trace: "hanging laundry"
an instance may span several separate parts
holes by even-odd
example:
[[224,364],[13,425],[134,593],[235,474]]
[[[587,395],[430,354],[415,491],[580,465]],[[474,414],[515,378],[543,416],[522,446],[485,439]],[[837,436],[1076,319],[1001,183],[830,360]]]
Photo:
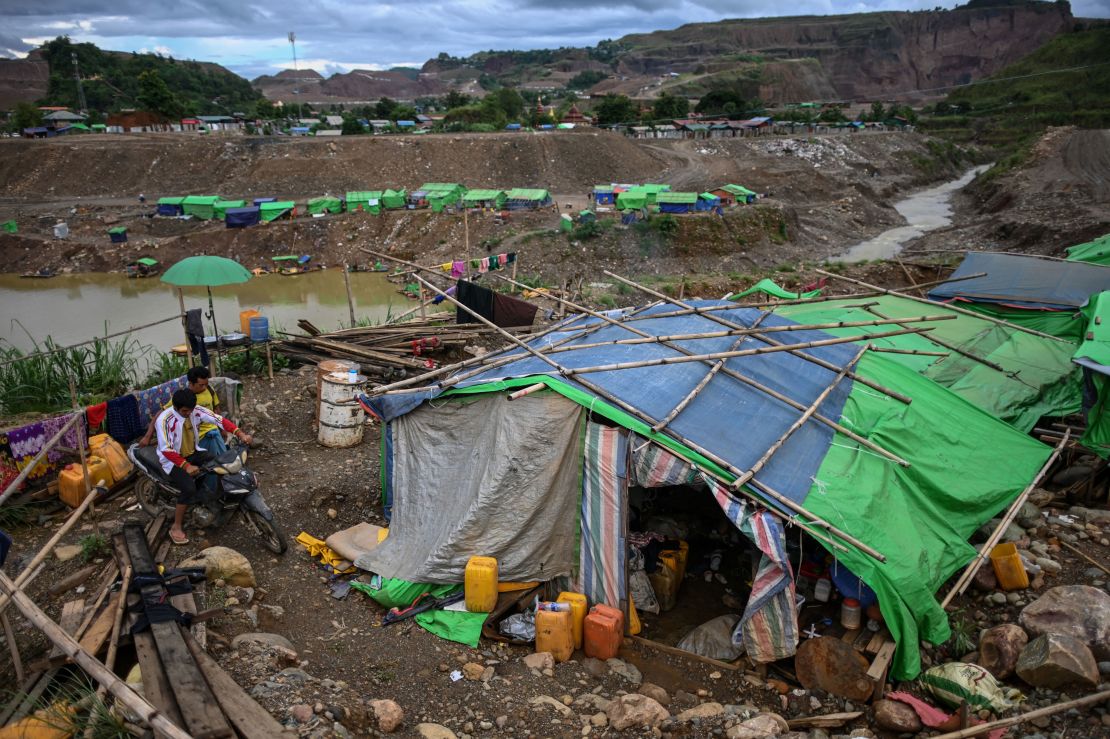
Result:
[[506,264],[511,264],[516,261],[517,255],[514,251],[506,254]]
[[170,401],[174,392],[187,386],[187,377],[183,375],[175,379],[146,390],[140,391],[135,394],[138,402],[139,422],[144,430],[151,420],[159,414],[167,402]]
[[479,260],[478,272],[483,274],[489,272],[489,258],[487,257]]
[[497,255],[497,258],[499,266],[504,266],[508,264],[508,256],[505,252],[501,254]]
[[506,295],[495,293],[493,300],[494,323],[501,327],[516,327],[531,326],[538,309],[537,305]]
[[446,273],[451,271],[453,263],[449,262],[437,266],[441,271]]
[[105,421],[107,410],[107,403],[105,402],[96,405],[88,406],[86,410],[86,419],[90,433],[98,428]]
[[450,275],[452,279],[458,279],[464,276],[466,271],[466,263],[460,260],[456,260],[451,263]]
[[122,444],[128,444],[143,434],[149,422],[145,423],[141,420],[139,402],[135,395],[130,393],[107,402],[107,424],[108,432],[114,439]]
[[[14,468],[17,476],[19,472],[25,469],[51,438],[60,431],[71,418],[73,413],[54,417],[6,432],[5,437],[7,458],[4,462],[5,471],[3,476],[8,477],[8,469]],[[77,448],[79,435],[86,434],[83,413],[82,419],[67,432],[55,447],[49,450],[44,458],[29,475],[27,479],[35,479],[45,475],[57,468],[66,455],[58,447]]]
[[[461,279],[457,284],[457,299],[462,304],[487,320],[494,321],[494,294],[491,290]],[[461,308],[457,308],[456,323],[462,324],[478,322],[471,313]]]

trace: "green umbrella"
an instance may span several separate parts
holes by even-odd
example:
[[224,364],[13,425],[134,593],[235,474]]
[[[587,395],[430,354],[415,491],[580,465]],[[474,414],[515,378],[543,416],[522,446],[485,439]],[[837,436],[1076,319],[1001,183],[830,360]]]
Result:
[[239,263],[227,258],[216,256],[201,255],[187,258],[173,265],[161,276],[161,281],[180,287],[187,286],[204,286],[208,288],[209,316],[213,320],[214,335],[220,336],[216,324],[211,289],[214,286],[243,283],[251,279],[251,273]]

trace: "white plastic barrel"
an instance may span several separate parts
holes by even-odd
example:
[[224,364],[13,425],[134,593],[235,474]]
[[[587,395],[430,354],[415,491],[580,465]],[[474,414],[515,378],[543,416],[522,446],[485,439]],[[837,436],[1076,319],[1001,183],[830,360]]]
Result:
[[325,446],[336,448],[349,447],[362,442],[365,412],[356,399],[357,394],[364,391],[368,379],[360,375],[358,383],[351,383],[347,373],[331,372],[320,378],[318,441]]

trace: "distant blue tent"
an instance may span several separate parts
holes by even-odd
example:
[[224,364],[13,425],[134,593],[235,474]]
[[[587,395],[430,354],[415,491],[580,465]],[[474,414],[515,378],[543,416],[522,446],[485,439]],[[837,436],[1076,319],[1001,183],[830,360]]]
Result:
[[553,130],[555,129],[555,125],[553,124],[542,124],[538,127],[542,130]]
[[[950,278],[954,280],[932,288],[927,295],[931,300],[942,302],[994,303],[1014,307],[1045,310],[1075,310],[1086,305],[1091,295],[1110,289],[1110,267],[1077,262],[1047,259],[1036,256],[983,252],[969,252]],[[985,273],[982,277],[967,279],[970,275]]]
[[595,187],[593,191],[594,197],[594,201],[598,204],[615,204],[617,195],[611,187]]
[[183,211],[181,204],[164,204],[160,203],[157,207],[157,214],[161,216],[168,216],[173,217],[182,215]]
[[253,201],[254,206],[258,206],[264,203],[276,202],[278,198],[274,197],[263,197],[261,198],[255,198]]
[[707,211],[711,211],[720,206],[720,198],[707,193],[702,193],[699,197],[695,206],[695,210],[703,212]]
[[398,128],[408,128],[416,126],[416,122],[411,120],[399,120],[395,122]]
[[505,130],[515,131],[519,131],[522,127],[520,123],[510,123],[506,125]]
[[242,228],[256,225],[261,222],[261,209],[256,206],[251,207],[233,208],[227,210],[225,221],[227,228]]

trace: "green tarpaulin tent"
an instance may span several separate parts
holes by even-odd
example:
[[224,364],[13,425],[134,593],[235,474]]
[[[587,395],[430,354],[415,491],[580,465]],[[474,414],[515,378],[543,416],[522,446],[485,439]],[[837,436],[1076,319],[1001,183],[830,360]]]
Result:
[[463,202],[465,206],[470,207],[502,208],[507,198],[506,191],[490,189],[478,189],[476,190],[469,190],[463,197]]
[[795,300],[801,298],[812,298],[820,295],[822,289],[817,289],[802,293],[792,292],[782,287],[769,278],[764,278],[751,287],[741,292],[730,295],[727,299],[737,300],[757,292],[761,292],[771,296],[786,300]]
[[183,197],[163,197],[158,199],[157,203],[160,205],[170,205],[179,206],[183,205],[185,198]]
[[226,219],[226,213],[228,209],[245,207],[245,200],[220,200],[213,205],[213,209],[215,218],[222,220]]
[[275,202],[261,203],[259,207],[262,221],[270,222],[283,217],[291,216],[295,207],[295,201],[277,201]]
[[346,211],[353,212],[361,211],[376,214],[381,212],[381,205],[382,191],[354,191],[346,193]]
[[407,194],[404,189],[387,189],[381,193],[381,204],[384,208],[391,209],[395,209],[404,208],[406,204]]
[[183,214],[202,219],[211,219],[215,217],[215,204],[221,200],[219,196],[187,196],[182,201]]
[[0,224],[0,231],[8,233],[18,233],[18,226],[16,220],[8,220]]
[[1079,442],[1104,459],[1110,457],[1110,292],[1102,292],[1093,297],[1082,313],[1088,325],[1082,341],[1073,359],[1082,369],[1086,380],[1095,391],[1095,401],[1087,411],[1087,427]]
[[136,260],[136,263],[142,265],[146,267],[151,267],[156,266],[160,263],[158,261],[148,257],[143,257]]
[[330,213],[338,213],[342,212],[343,204],[339,198],[330,196],[323,196],[310,199],[307,203],[307,211],[309,214]]
[[617,199],[617,208],[621,210],[638,210],[645,207],[648,203],[648,194],[638,189],[633,189],[618,194]]
[[107,230],[109,234],[127,234],[127,228],[122,226],[114,227]]
[[[775,312],[796,321],[808,324],[944,315],[954,315],[952,319],[912,325],[930,328],[927,333],[902,335],[873,340],[877,346],[947,354],[943,357],[909,354],[888,354],[891,360],[917,371],[987,412],[1025,432],[1030,431],[1042,415],[1062,416],[1079,411],[1080,395],[1077,372],[1070,361],[1077,345],[1067,341],[1047,338],[954,311],[941,304],[925,303],[895,296],[867,297],[868,308],[858,307],[862,300],[855,298],[777,306]],[[824,329],[827,333],[844,336],[872,334],[890,330],[890,326]]]
[[1067,260],[1072,261],[1080,261],[1110,266],[1110,234],[1106,234],[1092,241],[1067,248]]

